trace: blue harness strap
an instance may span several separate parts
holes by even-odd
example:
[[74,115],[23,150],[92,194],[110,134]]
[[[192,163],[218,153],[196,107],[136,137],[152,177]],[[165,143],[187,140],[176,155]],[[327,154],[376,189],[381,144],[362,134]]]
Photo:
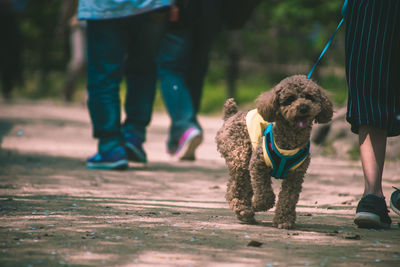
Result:
[[301,162],[306,158],[309,153],[310,145],[310,140],[305,147],[301,149],[295,154],[291,156],[287,156],[280,153],[274,142],[273,137],[272,131],[273,125],[271,122],[267,127],[264,132],[265,142],[265,147],[268,154],[270,160],[273,166],[272,167],[271,176],[272,176],[278,179],[284,179],[288,171]]

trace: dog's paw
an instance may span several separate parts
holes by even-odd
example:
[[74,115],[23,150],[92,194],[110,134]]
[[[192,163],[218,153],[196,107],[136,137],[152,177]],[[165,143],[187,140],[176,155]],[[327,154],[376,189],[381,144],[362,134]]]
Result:
[[277,225],[277,228],[280,229],[290,229],[294,228],[294,223],[286,222],[288,223],[281,223]]
[[266,211],[267,209],[265,203],[262,202],[264,201],[257,201],[253,199],[252,202],[252,208],[255,212],[262,211]]
[[256,222],[255,218],[254,217],[254,213],[253,211],[243,210],[241,211],[236,213],[237,218],[242,222],[248,224],[255,224]]
[[267,197],[257,197],[254,195],[253,194],[252,203],[252,208],[255,212],[262,211],[266,211],[273,207],[274,203],[274,198],[271,199]]
[[293,229],[295,225],[295,223],[293,222],[274,222],[273,225],[279,229]]

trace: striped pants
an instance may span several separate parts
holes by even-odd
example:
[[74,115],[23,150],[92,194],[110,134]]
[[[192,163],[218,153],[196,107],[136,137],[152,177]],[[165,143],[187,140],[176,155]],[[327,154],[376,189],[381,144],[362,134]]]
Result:
[[346,46],[345,51],[347,80],[349,89],[346,120],[351,124],[351,130],[357,134],[360,125],[368,125],[387,130],[387,136],[400,136],[400,0],[349,0],[346,18]]

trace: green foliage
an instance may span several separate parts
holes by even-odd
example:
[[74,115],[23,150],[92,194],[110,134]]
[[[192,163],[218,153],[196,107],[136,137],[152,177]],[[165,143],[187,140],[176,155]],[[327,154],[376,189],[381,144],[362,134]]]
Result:
[[357,145],[355,145],[352,149],[348,151],[348,155],[349,155],[351,160],[358,160],[360,157],[360,147]]
[[224,84],[220,83],[206,83],[204,87],[203,96],[201,104],[200,113],[204,114],[208,114],[217,113],[221,112],[222,110],[223,105],[226,99],[226,95],[225,88]]
[[23,39],[25,62],[26,69],[40,69],[46,71],[57,69],[58,70],[63,70],[65,66],[67,57],[64,52],[66,41],[68,41],[68,37],[64,38],[56,38],[56,28],[59,24],[60,7],[61,1],[42,0],[44,1],[29,1],[25,9],[20,18],[20,28],[22,33]]
[[334,147],[332,142],[331,142],[324,144],[322,147],[322,155],[327,156],[332,156],[336,154],[336,151]]
[[345,105],[345,104],[347,100],[347,84],[346,79],[344,76],[340,77],[332,75],[328,75],[330,76],[323,76],[320,81],[320,85],[328,91],[330,96],[336,105],[341,106]]
[[[244,55],[254,60],[262,60],[271,63],[303,63],[312,64],[323,48],[340,20],[341,17],[340,12],[343,1],[319,0],[287,0],[283,1],[275,0],[264,0],[260,6],[256,9],[251,19],[246,26],[241,32],[242,38],[242,50]],[[229,45],[229,40],[225,31],[221,37],[215,51],[214,55],[220,58],[226,56],[226,50]],[[340,49],[339,53],[343,53],[342,47],[335,47],[333,44],[329,52],[334,58],[337,53],[335,50]],[[341,36],[335,39],[341,39]],[[344,62],[340,62],[342,66]]]

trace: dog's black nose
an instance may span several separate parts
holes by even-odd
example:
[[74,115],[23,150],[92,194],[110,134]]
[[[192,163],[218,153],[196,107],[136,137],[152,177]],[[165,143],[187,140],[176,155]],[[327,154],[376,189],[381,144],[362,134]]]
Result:
[[304,104],[302,104],[297,107],[298,111],[302,114],[306,114],[309,110],[309,106]]

